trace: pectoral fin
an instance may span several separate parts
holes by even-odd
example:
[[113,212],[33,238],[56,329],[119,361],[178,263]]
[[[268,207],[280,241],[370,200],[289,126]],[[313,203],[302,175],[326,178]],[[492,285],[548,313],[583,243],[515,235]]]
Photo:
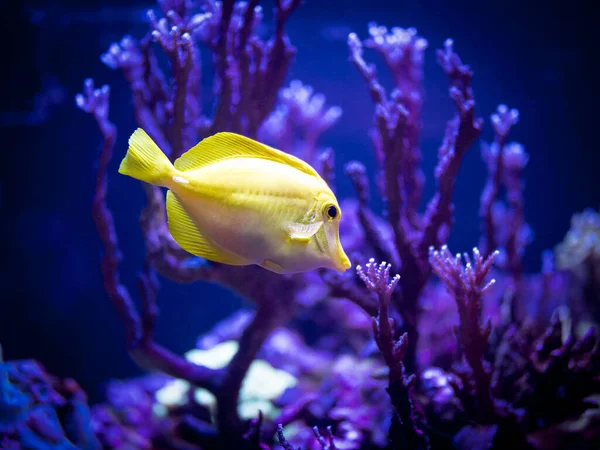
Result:
[[291,239],[297,241],[305,242],[309,240],[313,236],[317,233],[323,224],[322,220],[311,224],[294,223],[288,224],[287,230]]
[[217,246],[204,236],[203,236],[178,199],[171,191],[168,190],[166,200],[167,212],[169,229],[174,239],[183,249],[192,254],[209,260],[225,264],[240,266],[251,264],[243,258],[222,248]]

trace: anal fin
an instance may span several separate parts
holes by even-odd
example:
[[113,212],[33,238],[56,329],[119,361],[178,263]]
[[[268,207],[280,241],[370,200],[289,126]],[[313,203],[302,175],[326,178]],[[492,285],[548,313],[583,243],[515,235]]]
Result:
[[263,262],[260,266],[266,269],[279,274],[285,274],[286,272],[281,266],[274,262],[270,260],[267,259],[263,261]]
[[169,229],[174,239],[183,249],[192,254],[206,259],[212,261],[236,266],[249,265],[249,263],[243,258],[218,246],[202,235],[176,196],[169,190],[166,197],[166,205]]

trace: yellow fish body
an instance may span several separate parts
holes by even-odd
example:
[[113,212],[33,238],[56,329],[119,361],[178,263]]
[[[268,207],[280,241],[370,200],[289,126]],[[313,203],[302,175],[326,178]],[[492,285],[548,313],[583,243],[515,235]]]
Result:
[[166,203],[169,229],[176,242],[188,252],[212,261],[238,266],[255,264],[277,273],[297,273],[324,267],[342,272],[350,268],[351,264],[340,243],[339,234],[340,208],[335,196],[327,184],[309,164],[293,156],[238,134],[226,132],[218,133],[203,140],[172,163],[148,135],[141,129],[137,129],[130,138],[128,151],[119,168],[119,172],[145,182],[168,188]]

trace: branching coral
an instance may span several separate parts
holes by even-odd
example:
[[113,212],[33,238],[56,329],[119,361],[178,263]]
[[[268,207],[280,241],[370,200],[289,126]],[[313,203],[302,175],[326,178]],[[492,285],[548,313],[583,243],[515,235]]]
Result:
[[[512,307],[522,300],[524,293],[522,259],[525,248],[532,238],[532,232],[525,220],[523,195],[524,185],[522,173],[527,164],[529,157],[521,144],[514,142],[506,143],[512,127],[518,123],[519,113],[517,109],[510,109],[505,105],[499,105],[496,113],[491,115],[491,121],[494,131],[494,140],[492,144],[483,143],[481,153],[487,168],[488,178],[481,195],[480,214],[482,221],[482,237],[481,242],[482,252],[486,257],[496,250],[500,251],[497,264],[508,271],[512,279]],[[502,188],[505,190],[506,204],[498,199]],[[513,309],[511,315],[517,320],[516,313]]]
[[333,106],[327,108],[325,96],[321,94],[313,92],[313,87],[304,85],[300,80],[292,80],[288,87],[281,89],[279,96],[279,103],[277,107],[265,121],[259,131],[259,138],[277,147],[285,149],[315,166],[324,178],[331,185],[333,180],[332,178],[333,150],[328,148],[319,151],[317,144],[321,134],[336,123],[342,114],[341,108]]
[[445,245],[440,251],[430,250],[430,260],[434,271],[453,295],[457,305],[460,323],[456,330],[465,359],[472,373],[468,380],[469,388],[475,398],[475,410],[473,414],[483,423],[489,423],[495,419],[495,412],[490,390],[491,374],[491,369],[483,358],[485,350],[491,331],[491,322],[488,320],[483,327],[480,323],[481,297],[495,281],[491,280],[484,286],[485,280],[498,253],[492,253],[485,261],[477,248],[473,249],[473,262],[466,252],[464,256],[467,265],[462,265],[460,253],[453,257]]
[[389,369],[389,384],[387,389],[395,409],[395,413],[392,419],[389,437],[394,448],[427,448],[427,438],[417,426],[413,414],[413,407],[410,395],[416,381],[415,375],[408,376],[403,363],[408,343],[408,334],[404,333],[398,340],[394,339],[395,324],[393,319],[389,318],[388,311],[389,300],[400,279],[398,274],[389,282],[390,265],[382,262],[378,267],[372,258],[363,270],[362,266],[357,266],[357,272],[370,291],[377,295],[379,303],[378,316],[373,318],[373,331],[377,345],[383,356],[385,362]]
[[365,43],[385,54],[387,64],[395,75],[398,84],[389,97],[377,79],[375,67],[364,60],[363,45],[355,33],[348,38],[351,59],[367,83],[375,106],[375,128],[372,135],[380,170],[379,187],[387,207],[387,220],[393,236],[393,247],[386,243],[381,231],[376,229],[367,206],[365,180],[360,174],[362,170],[357,162],[348,167],[361,201],[360,214],[366,238],[376,254],[398,266],[400,275],[412,282],[402,284],[401,289],[390,298],[396,309],[402,313],[403,329],[408,333],[409,341],[406,358],[407,367],[411,370],[416,369],[416,348],[418,340],[419,297],[431,273],[431,268],[427,259],[428,248],[446,242],[452,222],[452,192],[462,157],[480,133],[483,122],[474,116],[475,103],[470,85],[472,74],[453,50],[452,40],[446,41],[444,50],[438,50],[438,62],[450,80],[450,95],[457,107],[457,115],[448,123],[444,140],[438,152],[438,164],[435,171],[437,190],[423,215],[419,215],[416,208],[420,201],[423,181],[423,175],[417,164],[421,160],[418,142],[420,99],[420,76],[423,54],[428,42],[416,36],[415,30],[394,28],[389,34],[385,28],[370,24],[371,39]]
[[[582,414],[590,405],[585,405],[585,398],[596,391],[599,358],[594,354],[599,350],[592,329],[579,342],[574,339],[572,326],[561,322],[556,313],[548,330],[535,342],[532,337],[534,331],[532,319],[519,328],[514,324],[506,330],[493,367],[486,358],[485,351],[492,328],[489,319],[482,327],[480,318],[481,298],[496,280],[485,282],[498,251],[484,259],[477,249],[473,249],[473,260],[465,253],[466,266],[462,266],[461,255],[452,256],[446,246],[440,251],[431,250],[430,260],[434,271],[452,294],[457,304],[459,316],[459,325],[456,331],[468,367],[457,367],[456,371],[462,382],[456,380],[451,382],[460,398],[467,413],[473,421],[485,427],[479,430],[467,428],[458,436],[459,447],[476,445],[469,439],[477,439],[483,448],[492,443],[501,449],[505,439],[509,439],[512,445],[526,445],[526,435],[559,421]],[[480,440],[489,431],[488,437]]]

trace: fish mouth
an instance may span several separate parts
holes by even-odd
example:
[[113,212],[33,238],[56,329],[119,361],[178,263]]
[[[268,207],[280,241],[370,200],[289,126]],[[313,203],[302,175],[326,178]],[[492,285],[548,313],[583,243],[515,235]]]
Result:
[[335,270],[339,272],[344,272],[351,268],[353,266],[352,265],[349,259],[346,255],[343,255],[338,261],[335,265]]

